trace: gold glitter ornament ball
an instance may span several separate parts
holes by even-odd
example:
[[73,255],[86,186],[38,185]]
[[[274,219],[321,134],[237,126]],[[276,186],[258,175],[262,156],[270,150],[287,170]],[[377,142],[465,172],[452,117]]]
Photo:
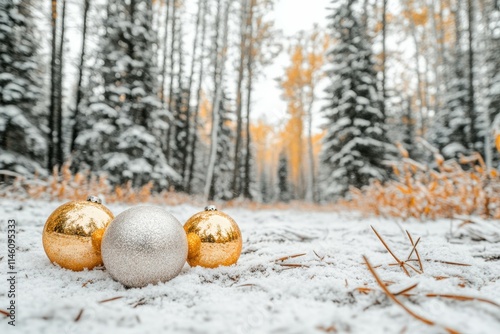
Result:
[[42,235],[43,247],[50,261],[59,265],[64,268],[76,271],[80,271],[86,268],[91,269],[98,265],[102,265],[102,260],[100,250],[100,238],[107,225],[112,221],[114,217],[111,211],[103,205],[98,197],[90,196],[87,201],[74,201],[66,203],[57,208],[48,218],[44,227]]
[[228,215],[218,210],[213,206],[208,206],[205,210],[196,214],[187,220],[184,226],[188,241],[188,256],[187,261],[190,266],[200,266],[208,268],[215,268],[219,266],[228,266],[237,262],[241,253],[242,247],[242,238],[240,230],[235,221]]

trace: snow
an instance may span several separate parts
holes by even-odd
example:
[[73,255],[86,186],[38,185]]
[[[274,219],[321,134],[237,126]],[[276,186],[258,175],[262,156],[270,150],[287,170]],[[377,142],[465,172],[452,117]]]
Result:
[[[395,282],[388,288],[394,292],[418,282],[413,298],[400,297],[401,301],[415,312],[452,328],[468,333],[500,333],[500,313],[497,307],[476,301],[459,301],[425,297],[424,293],[446,293],[481,297],[500,302],[500,243],[447,238],[451,222],[455,229],[460,221],[402,222],[377,218],[363,218],[359,214],[344,212],[317,212],[294,210],[253,210],[233,208],[224,210],[239,223],[244,240],[242,254],[236,266],[213,269],[191,268],[186,264],[179,276],[166,283],[139,289],[126,289],[119,283],[112,280],[105,270],[74,272],[52,265],[44,253],[40,234],[46,218],[61,203],[30,201],[22,202],[1,198],[0,253],[0,309],[7,308],[6,285],[6,219],[16,219],[17,225],[18,315],[16,328],[7,325],[6,318],[0,321],[0,333],[157,333],[167,331],[171,333],[323,333],[332,326],[339,332],[362,333],[397,333],[404,329],[408,333],[442,333],[442,328],[428,326],[414,319],[385,297],[362,261],[365,254],[373,265],[383,265],[375,270],[383,280]],[[393,260],[368,226],[374,226],[398,256],[406,258],[410,250],[409,242],[400,228],[409,230],[415,238],[422,237],[418,247],[422,258],[467,263],[469,268],[424,260],[424,274],[407,277],[397,266],[388,266]],[[190,205],[167,207],[182,223],[201,209]],[[274,260],[299,253],[307,255],[283,261],[289,264],[300,264],[305,267],[284,267]],[[116,216],[130,205],[108,205]],[[356,291],[357,287],[368,287],[376,290],[365,294]],[[113,297],[124,297],[105,303],[98,302]],[[73,321],[83,309],[79,322]],[[437,281],[436,276],[450,277]]]

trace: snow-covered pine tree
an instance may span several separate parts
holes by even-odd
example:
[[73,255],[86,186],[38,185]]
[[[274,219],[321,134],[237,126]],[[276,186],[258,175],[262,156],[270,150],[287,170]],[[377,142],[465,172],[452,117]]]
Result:
[[445,102],[444,109],[437,121],[443,126],[442,135],[437,143],[439,148],[442,148],[442,154],[447,158],[456,158],[461,154],[466,154],[469,150],[471,144],[470,142],[471,122],[467,111],[468,99],[468,92],[467,75],[466,71],[467,65],[465,62],[467,58],[462,48],[462,25],[461,20],[460,3],[457,3],[457,7],[455,10],[455,35],[456,40],[454,48],[451,53],[451,57],[453,61],[450,67],[451,71],[448,76],[449,80],[448,85],[448,89],[444,97]]
[[47,173],[42,166],[46,155],[47,145],[46,139],[41,130],[43,125],[40,121],[41,110],[37,105],[41,95],[42,80],[37,51],[38,47],[37,38],[31,13],[33,9],[31,0],[0,0],[0,169],[7,169],[25,175],[31,175],[36,172],[43,174]]
[[223,90],[221,104],[219,109],[219,114],[217,150],[213,176],[209,194],[209,200],[218,199],[227,200],[233,197],[231,190],[231,178],[234,166],[232,159],[232,153],[234,149],[233,143],[235,135],[232,126],[234,122],[233,116],[234,112],[231,107],[231,102]]
[[[470,131],[470,120],[467,116],[467,83],[463,67],[456,63],[454,71],[451,75],[451,80],[449,88],[445,95],[445,113],[442,117],[447,117],[448,122],[443,124],[447,131],[448,137],[442,136],[439,143],[442,148],[443,155],[447,158],[456,158],[460,154],[464,154],[468,152],[469,148],[469,141],[468,134]],[[443,144],[447,141],[446,145]]]
[[[489,118],[490,117],[489,123],[490,127],[484,135],[491,135],[493,131],[495,134],[500,134],[500,55],[498,51],[500,48],[500,1],[490,1],[489,6],[484,6],[486,22],[491,29],[485,31],[488,35],[487,51],[486,54],[487,69],[491,74],[486,98]],[[485,159],[488,160],[488,154],[492,155],[489,157],[493,162],[493,166],[498,168],[499,164],[500,156],[498,152],[494,153],[492,152],[497,150],[492,150],[485,155]],[[490,129],[494,130],[490,132]]]
[[179,180],[179,174],[168,165],[159,141],[168,128],[167,118],[169,114],[167,110],[162,110],[160,102],[156,94],[157,88],[157,73],[154,65],[156,37],[151,26],[152,9],[150,0],[131,0],[126,2],[118,0],[109,0],[107,16],[103,24],[107,29],[100,42],[100,65],[98,70],[102,85],[95,90],[96,94],[90,101],[83,113],[87,121],[76,140],[76,153],[75,160],[79,163],[85,163],[94,171],[107,173],[111,182],[115,184],[122,184],[130,180],[134,186],[140,186],[152,180],[158,187],[165,187],[173,180]]
[[385,119],[380,109],[380,98],[377,88],[377,82],[370,44],[353,8],[353,1],[334,1],[335,8],[333,14],[329,16],[332,36],[336,42],[327,55],[327,60],[331,65],[327,72],[330,80],[330,85],[326,90],[328,102],[323,109],[323,113],[326,119],[326,133],[321,154],[323,195],[325,199],[334,199],[340,196],[345,196],[350,186],[359,187],[366,185],[373,179],[384,180],[388,179],[388,168],[383,164],[384,160],[391,158],[394,148],[388,143],[385,127]]
[[[189,94],[186,88],[181,88],[173,93],[174,103],[172,104],[174,108],[173,113],[173,122],[171,132],[174,136],[172,144],[176,149],[171,152],[171,166],[181,175],[186,168],[185,163],[186,155],[188,154],[187,147],[188,143],[187,140],[187,121],[189,105],[189,100],[188,102]],[[181,190],[183,189],[183,183],[176,185],[176,189]],[[178,84],[181,85],[180,79]]]

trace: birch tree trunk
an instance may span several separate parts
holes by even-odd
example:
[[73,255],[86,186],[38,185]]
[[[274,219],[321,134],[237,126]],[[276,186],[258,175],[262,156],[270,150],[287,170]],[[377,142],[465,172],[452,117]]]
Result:
[[474,63],[473,40],[473,28],[474,20],[473,16],[474,14],[472,0],[468,0],[467,3],[468,34],[468,90],[468,112],[470,120],[470,146],[473,151],[477,148],[475,146],[478,138],[475,127],[476,125],[475,103],[474,80]]
[[246,143],[245,162],[244,175],[243,194],[245,198],[251,198],[250,185],[250,168],[251,146],[250,123],[251,102],[251,98],[253,78],[253,57],[254,49],[253,43],[254,39],[253,32],[253,16],[254,12],[255,0],[250,0],[248,19],[249,24],[248,28],[249,30],[248,34],[247,65],[247,89],[246,122]]
[[248,11],[249,0],[242,0],[241,4],[240,29],[240,56],[239,60],[237,84],[236,109],[237,123],[235,147],[234,158],[234,167],[232,184],[233,196],[238,198],[241,193],[240,170],[240,149],[242,138],[242,85],[244,74],[244,66],[246,57],[245,52],[246,48],[247,36],[246,29],[248,25],[247,9]]
[[[170,61],[170,73],[169,71],[170,78],[169,91],[168,102],[168,106],[171,113],[175,112],[174,111],[173,87],[174,79],[175,59],[174,57],[175,53],[176,25],[176,14],[177,0],[172,0],[172,11],[171,34]],[[175,131],[174,127],[172,123],[173,117],[169,123],[169,126],[167,131],[166,146],[166,157],[168,162],[171,163],[171,139],[172,135]]]
[[[218,64],[218,70],[216,76],[216,84],[215,86],[216,90],[212,110],[212,120],[211,137],[209,161],[205,186],[204,191],[204,195],[208,200],[209,193],[213,178],[218,141],[218,130],[220,107],[222,96],[222,83],[227,55],[228,35],[228,29],[229,13],[232,0],[227,1],[227,7],[225,11],[223,31],[223,43],[221,51],[217,49],[214,55],[214,64]],[[218,10],[220,10],[221,5],[220,0],[218,2]]]
[[79,132],[79,123],[78,123],[80,111],[79,106],[83,96],[82,82],[86,51],[87,24],[88,18],[88,12],[89,8],[90,0],[84,0],[83,17],[82,42],[81,53],[79,62],[78,71],[77,92],[75,102],[75,107],[73,115],[73,119],[74,121],[72,131],[72,136],[70,146],[70,152],[73,152],[75,148],[75,142]]
[[193,178],[194,168],[196,161],[196,148],[198,137],[197,131],[198,129],[198,122],[201,99],[202,86],[204,75],[204,60],[205,58],[203,53],[205,46],[206,28],[207,24],[206,20],[206,16],[208,11],[208,1],[203,1],[203,6],[204,8],[202,18],[202,28],[201,43],[200,47],[201,51],[199,59],[200,68],[198,74],[198,83],[196,101],[195,112],[193,122],[193,127],[194,129],[192,137],[190,154],[189,167],[188,180],[186,189],[187,193],[191,193],[192,182]]
[[59,61],[57,73],[57,100],[56,108],[57,130],[56,160],[56,163],[61,167],[64,161],[63,124],[62,98],[63,82],[63,65],[64,49],[65,27],[66,5],[66,0],[62,0],[61,28],[61,33],[59,45],[58,56]]
[[[186,131],[186,148],[190,147],[189,146],[189,141],[191,137],[191,110],[190,106],[191,94],[193,80],[195,67],[198,42],[200,21],[201,21],[201,16],[204,15],[203,10],[202,0],[198,0],[198,8],[195,29],[195,35],[193,43],[191,64],[187,90],[188,94],[187,98]],[[188,167],[187,163],[188,151],[186,151],[183,156],[182,167],[183,165],[182,175],[183,185],[186,189],[187,185],[187,175]]]
[[313,119],[312,112],[313,106],[315,99],[315,95],[312,87],[311,86],[310,99],[307,111],[308,122],[307,125],[307,129],[308,141],[307,139],[308,148],[309,174],[307,178],[307,185],[305,197],[306,201],[315,201],[315,171],[314,156],[312,134],[312,125]]
[[55,125],[55,121],[57,97],[57,86],[56,82],[57,72],[57,7],[57,0],[52,0],[51,7],[51,24],[52,28],[51,55],[51,64],[50,69],[51,73],[50,86],[50,99],[49,112],[48,125],[49,129],[48,148],[47,167],[50,173],[54,166],[54,153],[55,147],[54,143]]

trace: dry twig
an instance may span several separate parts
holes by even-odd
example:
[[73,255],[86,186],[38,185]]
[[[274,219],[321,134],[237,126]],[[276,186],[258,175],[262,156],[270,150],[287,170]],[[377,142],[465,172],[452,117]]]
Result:
[[[384,292],[390,299],[404,310],[410,315],[416,319],[430,326],[434,326],[439,325],[434,321],[426,318],[416,313],[403,304],[402,302],[398,300],[396,296],[390,292],[386,286],[384,285],[382,281],[373,268],[366,257],[367,256],[363,256],[365,262],[369,270],[374,277],[376,281],[381,288]],[[445,326],[441,326],[449,333],[452,334],[456,334],[460,333],[458,331]]]

